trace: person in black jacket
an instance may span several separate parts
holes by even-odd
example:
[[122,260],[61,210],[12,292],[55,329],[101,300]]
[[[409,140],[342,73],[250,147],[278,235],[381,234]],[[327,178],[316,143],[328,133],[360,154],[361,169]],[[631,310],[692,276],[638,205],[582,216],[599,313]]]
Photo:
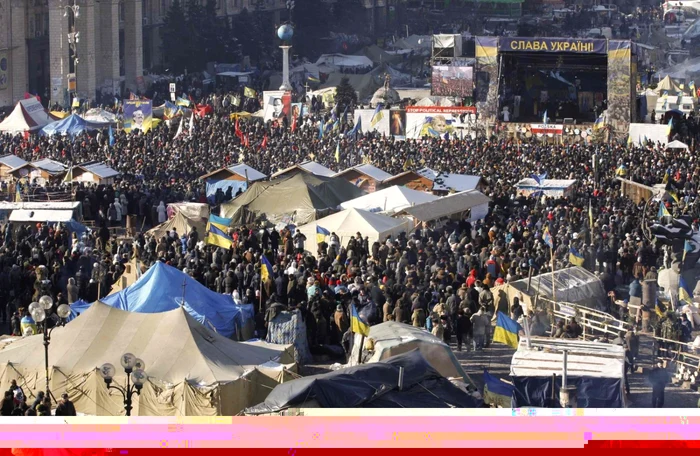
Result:
[[11,416],[15,408],[14,403],[13,395],[10,391],[6,391],[3,399],[0,405],[0,415],[5,416]]
[[67,393],[63,393],[62,398],[57,406],[55,413],[56,416],[77,416],[76,410],[74,404],[71,402]]

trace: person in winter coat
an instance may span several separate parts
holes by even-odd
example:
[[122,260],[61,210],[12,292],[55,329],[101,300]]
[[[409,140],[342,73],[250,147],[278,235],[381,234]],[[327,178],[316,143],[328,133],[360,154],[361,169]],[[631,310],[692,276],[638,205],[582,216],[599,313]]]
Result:
[[463,343],[465,347],[468,351],[469,343],[470,338],[471,340],[472,330],[472,324],[470,319],[466,314],[464,309],[459,309],[458,312],[455,325],[455,332],[457,340],[457,345],[458,351],[462,351],[462,347]]
[[156,210],[158,218],[158,222],[159,224],[163,223],[168,220],[167,219],[167,213],[165,205],[163,201],[160,201],[160,203],[157,207]]
[[479,351],[483,350],[487,331],[487,325],[490,325],[490,319],[484,315],[486,310],[484,307],[481,307],[478,312],[474,314],[471,318],[473,335],[473,345],[475,351],[479,350]]

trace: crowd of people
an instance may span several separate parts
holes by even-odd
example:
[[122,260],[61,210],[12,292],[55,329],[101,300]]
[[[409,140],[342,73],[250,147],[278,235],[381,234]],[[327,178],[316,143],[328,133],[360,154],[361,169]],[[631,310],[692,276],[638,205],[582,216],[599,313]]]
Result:
[[[456,339],[458,346],[480,350],[489,345],[492,318],[499,309],[523,317],[494,298],[491,287],[566,266],[572,246],[584,257],[583,267],[597,274],[609,293],[668,265],[662,246],[646,237],[642,226],[657,217],[658,203],[635,203],[622,193],[618,176],[649,186],[666,181],[678,200],[665,202],[671,215],[689,215],[697,231],[700,173],[692,150],[666,150],[656,144],[637,149],[615,141],[605,144],[553,144],[497,138],[397,140],[368,131],[352,135],[352,116],[340,116],[339,128],[320,137],[318,124],[332,118],[328,110],[310,114],[293,129],[289,123],[233,120],[231,114],[241,108],[220,101],[231,94],[218,93],[203,100],[215,107],[213,114],[195,119],[194,129],[174,138],[180,119],[162,123],[146,133],[115,132],[113,146],[105,132],[74,137],[10,136],[0,137],[0,155],[14,154],[30,161],[48,157],[69,164],[100,160],[122,173],[114,185],[54,184],[43,192],[72,189],[73,199],[82,202],[83,216],[95,226],[87,233],[71,232],[65,225],[5,226],[0,232],[0,321],[10,323],[10,331],[18,336],[31,324],[27,304],[48,293],[57,305],[83,299],[90,302],[106,295],[123,272],[125,263],[135,256],[146,266],[160,260],[180,269],[216,292],[232,294],[237,302],[255,304],[257,334],[262,337],[271,318],[285,308],[302,312],[311,349],[337,344],[349,349],[349,307],[354,304],[369,324],[392,320],[428,329],[447,342]],[[183,201],[206,202],[205,187],[197,178],[216,169],[243,162],[267,175],[310,158],[337,171],[366,161],[392,174],[427,166],[438,171],[482,176],[485,194],[492,199],[487,217],[473,223],[462,220],[439,226],[425,224],[414,231],[370,244],[360,232],[344,246],[333,235],[320,246],[288,229],[278,231],[257,226],[231,227],[232,249],[206,245],[203,232],[171,233],[159,239],[143,233],[166,219],[166,204]],[[514,183],[533,174],[577,181],[570,195],[555,197],[527,197],[516,194]],[[132,241],[118,240],[108,228],[124,225],[127,214],[136,216],[137,234]],[[272,275],[259,291],[261,255],[273,265]],[[562,337],[579,337],[576,325],[556,326]],[[554,239],[553,262],[542,236],[546,228]],[[11,184],[6,193],[11,200],[16,190]],[[653,302],[649,299],[645,312],[653,312]],[[24,195],[32,183],[21,183]],[[542,334],[550,330],[540,323]]]

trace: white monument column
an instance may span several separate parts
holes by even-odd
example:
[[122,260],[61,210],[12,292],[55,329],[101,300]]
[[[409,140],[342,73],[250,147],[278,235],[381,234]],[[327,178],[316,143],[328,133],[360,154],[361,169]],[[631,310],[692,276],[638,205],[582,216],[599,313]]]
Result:
[[279,47],[282,49],[283,55],[283,75],[282,80],[283,78],[282,84],[278,90],[291,91],[292,87],[289,78],[289,50],[292,46],[284,45]]

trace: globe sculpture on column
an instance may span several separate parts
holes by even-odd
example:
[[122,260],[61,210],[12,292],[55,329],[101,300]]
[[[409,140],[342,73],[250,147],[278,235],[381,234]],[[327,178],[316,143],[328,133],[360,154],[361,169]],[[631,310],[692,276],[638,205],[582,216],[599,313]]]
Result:
[[293,30],[292,26],[288,24],[284,24],[278,28],[277,33],[278,38],[283,41],[284,44],[280,47],[283,53],[283,81],[280,90],[291,91],[292,87],[289,78],[289,50],[291,47],[288,43],[290,42],[293,36]]

